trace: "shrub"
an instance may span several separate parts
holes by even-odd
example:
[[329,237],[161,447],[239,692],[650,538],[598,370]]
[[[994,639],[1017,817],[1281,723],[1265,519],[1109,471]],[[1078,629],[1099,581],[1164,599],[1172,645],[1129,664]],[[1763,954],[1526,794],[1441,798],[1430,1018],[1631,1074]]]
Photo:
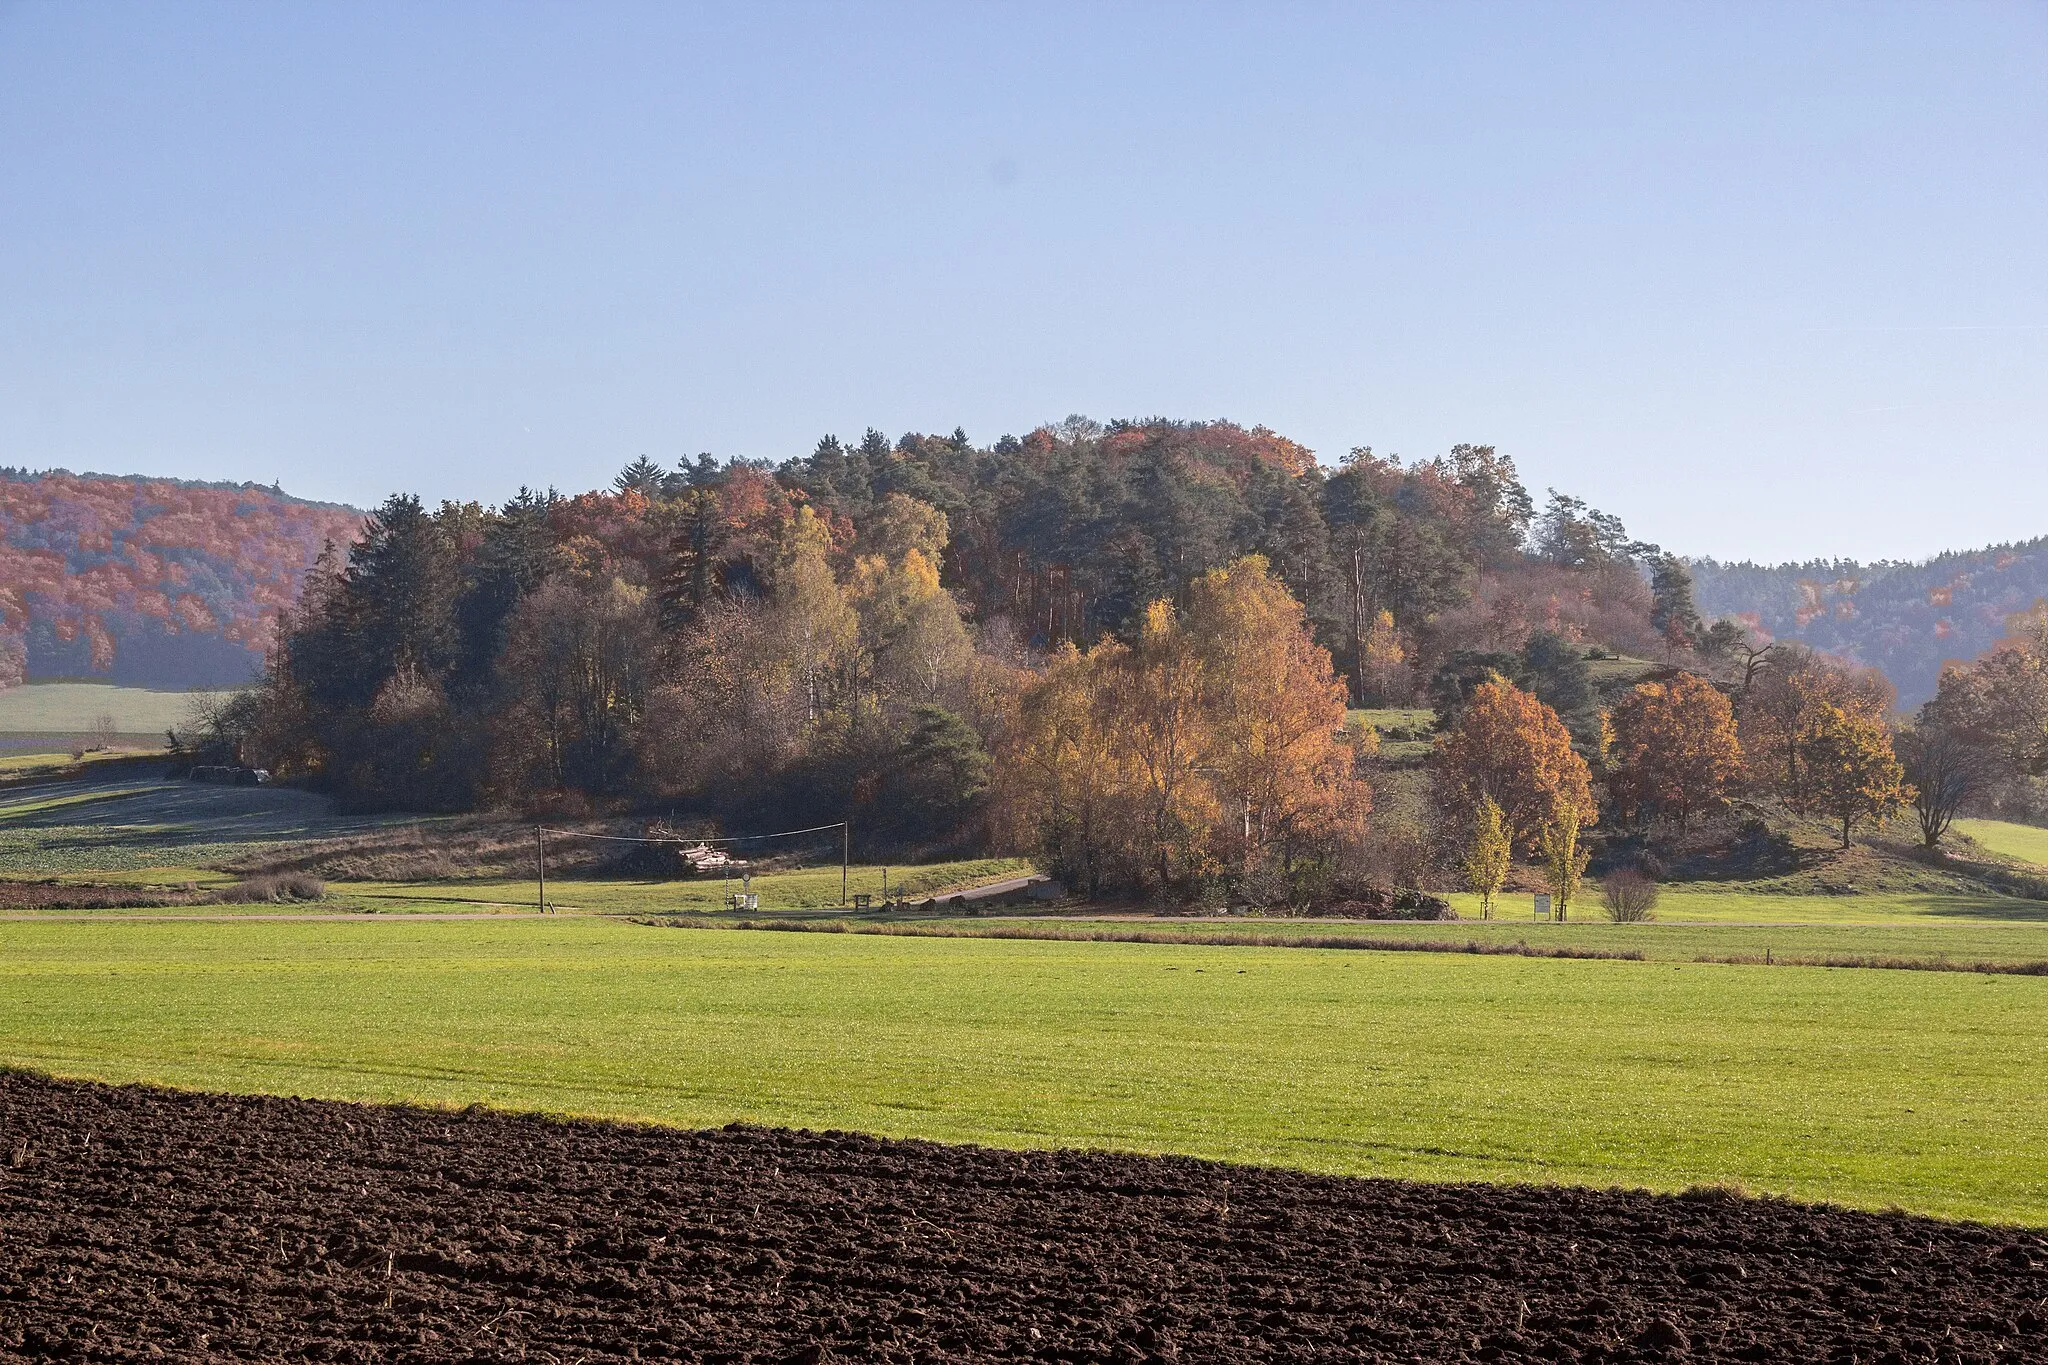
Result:
[[1392,900],[1393,918],[1435,921],[1452,921],[1459,918],[1449,901],[1411,887],[1405,887],[1395,890]]
[[2036,900],[2048,900],[2048,877],[2020,870],[1980,864],[1972,868],[1971,872],[1985,883],[2009,895]]
[[318,878],[302,874],[276,874],[251,877],[220,890],[211,898],[219,904],[288,903],[320,900],[326,896],[326,884]]
[[1381,888],[1356,888],[1348,898],[1332,901],[1322,913],[1332,917],[1373,920],[1449,921],[1459,918],[1447,900],[1409,887],[1400,888],[1390,892]]
[[1658,897],[1658,886],[1652,878],[1636,868],[1623,868],[1610,873],[1602,880],[1602,900],[1610,919],[1617,923],[1637,923],[1651,920]]
[[1286,906],[1291,898],[1291,889],[1286,875],[1277,864],[1265,860],[1250,867],[1238,879],[1236,889],[1238,900],[1248,909],[1263,910],[1279,909]]
[[1356,863],[1374,876],[1402,885],[1415,885],[1429,879],[1439,860],[1438,831],[1433,821],[1417,810],[1389,801],[1386,809],[1373,811],[1366,833],[1355,851]]

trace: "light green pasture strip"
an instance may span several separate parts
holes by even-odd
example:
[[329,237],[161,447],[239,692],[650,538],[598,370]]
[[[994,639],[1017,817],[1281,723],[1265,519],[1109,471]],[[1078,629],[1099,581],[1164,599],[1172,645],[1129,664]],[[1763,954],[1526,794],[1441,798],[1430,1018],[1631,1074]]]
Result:
[[1400,726],[1418,726],[1426,729],[1434,725],[1435,713],[1431,708],[1351,708],[1346,711],[1347,722],[1355,720],[1361,724],[1383,730],[1388,728]]
[[[723,880],[714,875],[686,880],[549,878],[546,897],[551,906],[597,913],[640,914],[713,912],[724,908],[726,895],[743,889],[739,875]],[[1030,874],[1033,866],[1024,859],[992,858],[901,867],[854,865],[846,875],[847,895],[867,894],[880,901],[885,870],[891,893],[918,898],[940,896]],[[417,882],[353,882],[332,884],[333,892],[369,902],[444,906],[458,904],[535,906],[538,888],[534,878],[513,880]],[[761,913],[841,908],[842,870],[836,865],[762,874],[751,879],[751,891],[760,897]]]
[[17,831],[0,828],[0,873],[40,878],[75,874],[81,880],[97,880],[102,873],[147,870],[174,859],[188,863],[224,863],[262,851],[275,844],[244,841],[207,841],[182,836],[180,829],[131,825],[114,830],[112,839],[107,828],[71,827]]
[[[1662,887],[1654,916],[1661,922],[1777,924],[1837,924],[2048,923],[2048,902],[1992,894],[1974,895],[1888,892],[1829,896],[1746,891],[1740,883],[1726,885],[1693,883]],[[1531,923],[1533,897],[1528,893],[1510,893],[1496,900],[1496,919]],[[1572,920],[1583,923],[1607,920],[1596,887],[1590,887],[1571,909]],[[1463,918],[1479,917],[1479,897],[1461,893],[1448,897]]]
[[178,887],[189,883],[201,886],[221,885],[240,880],[235,875],[215,869],[184,865],[159,865],[125,870],[93,870],[53,874],[53,880],[67,883]]
[[144,754],[152,754],[160,751],[124,747],[105,751],[87,753],[75,760],[68,751],[43,753],[23,753],[0,755],[0,777],[15,778],[31,776],[44,771],[54,773]]
[[62,768],[72,766],[75,761],[70,756],[69,751],[42,753],[23,753],[0,756],[0,775],[14,776],[26,771],[50,768]]
[[567,917],[463,922],[0,924],[0,1063],[107,1080],[382,1101],[467,1104],[707,1125],[737,1120],[1019,1146],[1079,1146],[1175,1152],[1344,1173],[1675,1188],[1708,1180],[1867,1207],[2048,1225],[2048,980],[1935,973],[1833,971],[1406,954],[676,930]]
[[[294,906],[273,904],[146,907],[86,911],[53,909],[10,912],[24,916],[75,918],[82,913],[112,917],[267,915],[522,913],[537,911],[536,884],[533,880],[423,882],[330,882],[326,899]],[[566,913],[629,914],[713,914],[724,907],[718,879],[683,881],[551,878],[548,884],[549,906]],[[980,859],[887,869],[891,891],[906,887],[913,897],[941,895],[1029,874],[1031,865],[1020,859]],[[767,874],[753,879],[753,891],[761,897],[762,915],[840,910],[840,872],[837,866]],[[178,866],[155,866],[116,871],[9,870],[0,857],[0,876],[142,886],[220,885],[240,879],[229,873]],[[883,868],[856,865],[847,878],[852,893],[867,891],[879,897]],[[742,882],[735,876],[725,889],[738,891]]]
[[111,802],[142,794],[153,789],[147,786],[134,786],[122,788],[97,788],[84,792],[42,797],[0,804],[0,821],[58,810]]
[[1334,937],[1501,946],[1525,943],[1531,946],[1641,952],[1648,960],[1687,963],[1706,957],[1772,956],[1776,960],[1852,957],[1999,963],[2048,961],[2048,924],[1926,923],[1898,925],[1615,924],[1595,921],[1558,924],[1521,921],[1377,922],[1229,918],[1163,919],[1014,916],[927,921],[963,931],[1012,928],[1081,933],[1098,930],[1215,935]]
[[2048,868],[2048,828],[2001,821],[1976,819],[1957,819],[1953,827],[1992,852]]
[[90,731],[101,716],[111,716],[117,734],[158,734],[170,727],[188,723],[195,706],[216,697],[231,696],[231,692],[199,692],[165,691],[94,683],[33,683],[0,690],[0,732],[72,734]]

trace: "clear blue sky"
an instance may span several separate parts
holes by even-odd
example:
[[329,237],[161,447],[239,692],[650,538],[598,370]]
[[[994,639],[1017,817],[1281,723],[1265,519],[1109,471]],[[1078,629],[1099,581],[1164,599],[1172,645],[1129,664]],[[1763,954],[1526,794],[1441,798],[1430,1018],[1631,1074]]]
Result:
[[1907,556],[2048,532],[2048,4],[1056,5],[0,4],[0,463],[280,482],[295,493],[368,505],[393,490],[498,501],[522,484],[592,487],[636,454],[800,455],[822,434],[964,428],[979,442],[1067,415],[1219,417],[1270,425],[1333,459],[1355,444],[1417,457],[1475,440],[1512,453],[1533,489],[1570,489],[1671,548],[1726,557]]

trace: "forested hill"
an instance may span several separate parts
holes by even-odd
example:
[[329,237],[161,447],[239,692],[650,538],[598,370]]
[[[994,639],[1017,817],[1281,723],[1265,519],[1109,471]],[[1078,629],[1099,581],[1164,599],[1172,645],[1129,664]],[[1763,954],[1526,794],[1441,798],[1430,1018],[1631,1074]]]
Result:
[[100,677],[120,683],[170,688],[240,684],[260,674],[278,615],[297,600],[304,573],[330,540],[341,546],[356,538],[363,518],[354,509],[291,498],[273,488],[152,478],[0,469],[0,687],[32,677]]
[[1943,662],[1976,658],[2004,634],[2006,617],[2048,596],[2048,536],[2027,542],[1946,554],[1925,563],[1825,561],[1769,566],[1746,563],[1722,564],[1710,558],[1691,561],[1699,607],[1708,616],[1735,615],[1780,640],[1795,640],[1881,669],[1897,688],[1901,705],[1912,706],[1932,695]]

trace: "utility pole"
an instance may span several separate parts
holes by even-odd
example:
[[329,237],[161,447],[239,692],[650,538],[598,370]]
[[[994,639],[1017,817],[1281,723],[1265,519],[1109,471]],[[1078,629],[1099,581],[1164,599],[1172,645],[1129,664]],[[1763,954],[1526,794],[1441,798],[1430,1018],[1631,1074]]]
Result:
[[536,860],[538,891],[538,908],[540,913],[546,913],[545,884],[545,851],[543,827],[536,826]]
[[842,821],[842,910],[849,906],[848,891],[848,884],[850,864],[850,821]]

